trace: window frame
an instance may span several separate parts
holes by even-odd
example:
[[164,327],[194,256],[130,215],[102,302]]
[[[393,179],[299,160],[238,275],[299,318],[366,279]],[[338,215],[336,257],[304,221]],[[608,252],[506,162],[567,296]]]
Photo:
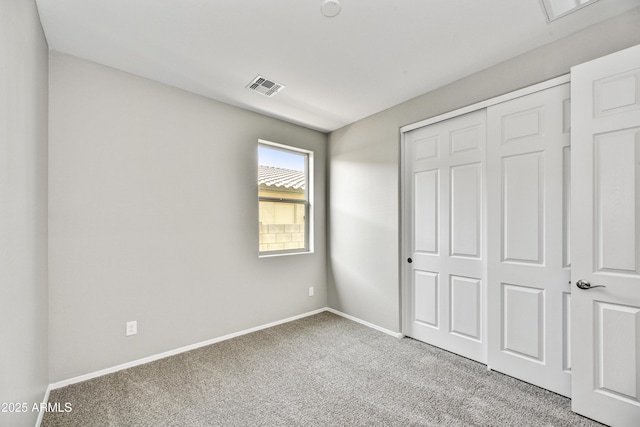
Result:
[[[259,258],[304,254],[314,253],[314,229],[313,196],[314,192],[313,171],[314,170],[313,151],[301,148],[265,140],[259,138],[257,149],[263,146],[267,148],[304,156],[305,168],[304,166],[305,186],[304,199],[297,199],[281,197],[258,196],[258,217],[260,214],[260,201],[269,202],[299,204],[304,205],[304,247],[302,248],[261,251],[259,242],[258,245],[258,254]],[[256,171],[260,164],[259,153],[257,154]],[[258,238],[260,235],[260,221],[258,221]]]

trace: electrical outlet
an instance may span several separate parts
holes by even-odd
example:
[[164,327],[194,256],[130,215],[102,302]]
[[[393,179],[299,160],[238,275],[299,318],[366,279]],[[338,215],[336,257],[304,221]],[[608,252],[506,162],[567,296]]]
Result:
[[308,290],[309,296],[310,297],[314,296],[314,287],[312,286],[310,287],[309,288],[309,292]]
[[129,336],[137,334],[137,321],[130,321],[126,323],[126,336]]

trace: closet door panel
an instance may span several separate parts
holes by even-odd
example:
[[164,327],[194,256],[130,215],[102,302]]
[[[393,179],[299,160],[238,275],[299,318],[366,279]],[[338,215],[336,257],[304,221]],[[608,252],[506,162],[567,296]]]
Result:
[[405,320],[405,334],[409,336],[484,363],[486,356],[485,234],[484,217],[485,205],[484,174],[486,129],[485,122],[486,111],[483,110],[412,131],[405,136],[404,182],[409,184],[404,209],[411,214],[406,218],[410,226],[411,251],[407,277],[411,280]]
[[569,334],[567,294],[570,290],[569,281],[568,213],[569,205],[567,160],[570,135],[566,122],[569,94],[568,83],[490,107],[487,112],[488,257],[488,364],[490,368],[527,381],[566,396],[570,395],[570,368],[568,364]]

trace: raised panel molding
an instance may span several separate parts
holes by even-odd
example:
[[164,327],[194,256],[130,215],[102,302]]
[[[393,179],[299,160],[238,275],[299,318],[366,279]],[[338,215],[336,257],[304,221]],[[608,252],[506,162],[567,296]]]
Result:
[[599,271],[621,272],[629,274],[639,274],[638,243],[636,238],[639,219],[635,201],[637,192],[640,191],[640,173],[637,156],[640,152],[640,129],[636,128],[598,135],[595,138],[596,161],[594,170],[595,186],[595,206],[597,261]]
[[414,210],[414,218],[419,218],[421,221],[414,221],[414,251],[434,254],[438,254],[439,218],[439,170],[431,170],[417,173],[414,178],[414,199],[415,203]]
[[504,219],[502,227],[502,260],[516,262],[543,264],[544,203],[543,152],[537,152],[503,158],[502,196],[502,208]]
[[474,126],[469,128],[453,131],[450,135],[450,154],[454,154],[468,151],[477,150],[480,146],[480,142],[482,138],[479,131],[485,131],[479,126]]
[[482,286],[481,279],[456,276],[452,275],[450,279],[450,332],[469,339],[480,341],[481,337],[483,320],[482,305]]
[[595,301],[596,334],[597,338],[594,357],[596,369],[596,388],[601,392],[609,394],[613,397],[632,401],[635,404],[640,404],[640,356],[638,346],[638,336],[640,336],[640,308]]
[[570,133],[571,129],[571,100],[566,98],[563,102],[563,132],[567,134]]
[[415,321],[422,323],[435,328],[439,327],[438,287],[439,273],[420,271],[414,271],[414,305]]
[[432,137],[416,140],[414,141],[415,159],[418,160],[433,159],[438,158],[439,154],[439,138],[437,135]]
[[600,80],[594,81],[594,98],[595,116],[600,117],[617,114],[638,109],[640,109],[640,70],[633,70],[622,74]]
[[481,162],[451,167],[450,191],[451,206],[450,212],[451,236],[450,252],[452,256],[459,256],[475,258],[481,258],[482,196],[481,192],[482,186],[482,171]]
[[562,347],[563,371],[569,373],[571,372],[571,294],[568,292],[563,292],[562,295],[563,319],[563,345]]
[[571,233],[571,146],[563,147],[563,204],[562,208],[563,212],[563,243],[562,254],[563,258],[562,263],[563,268],[571,268],[571,249],[570,244],[571,236],[570,231]]
[[544,123],[543,122],[543,109],[541,107],[508,115],[502,117],[502,143],[504,144],[541,137],[543,134]]
[[525,286],[502,283],[502,347],[503,351],[538,362],[544,363],[544,290]]

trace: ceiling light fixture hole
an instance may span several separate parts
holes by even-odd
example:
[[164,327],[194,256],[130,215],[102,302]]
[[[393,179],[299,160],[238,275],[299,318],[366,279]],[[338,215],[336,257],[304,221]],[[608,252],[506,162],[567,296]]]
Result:
[[337,0],[324,0],[321,6],[321,10],[324,16],[329,17],[335,17],[340,13],[341,9],[341,3]]

